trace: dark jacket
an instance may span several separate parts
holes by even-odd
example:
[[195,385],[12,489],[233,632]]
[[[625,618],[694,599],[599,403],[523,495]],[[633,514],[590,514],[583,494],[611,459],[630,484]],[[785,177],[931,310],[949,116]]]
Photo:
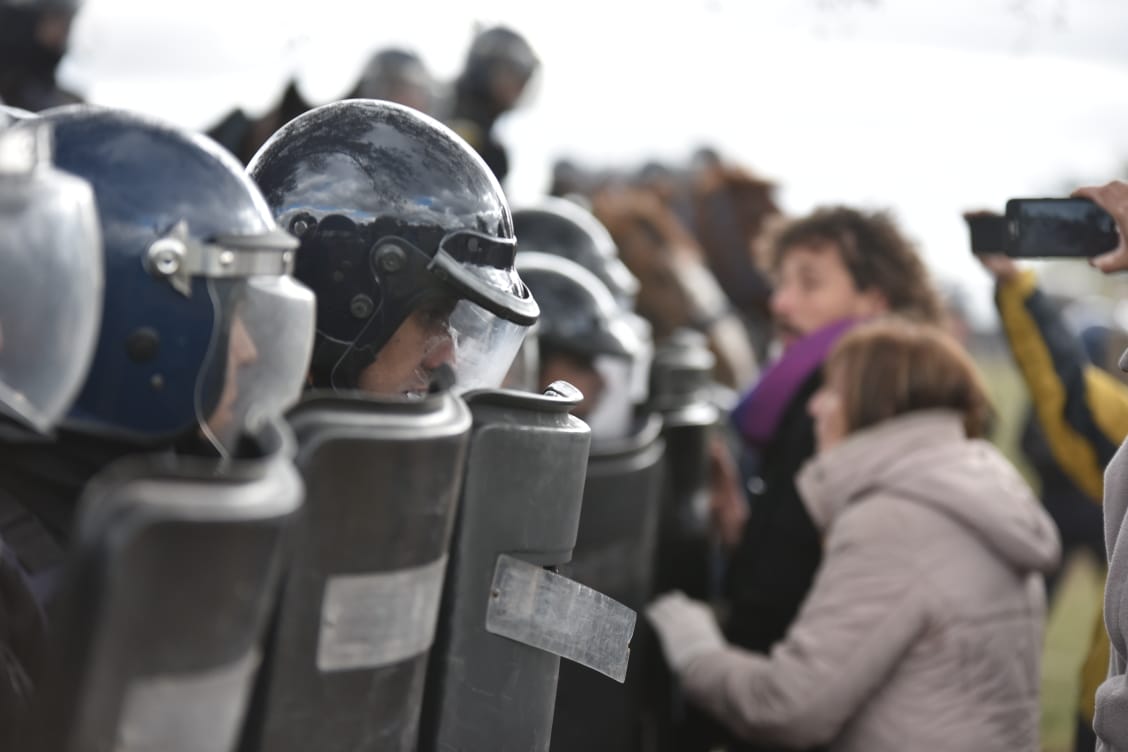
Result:
[[[807,403],[822,384],[821,371],[811,376],[795,394],[782,417],[776,437],[757,455],[758,473],[745,476],[750,513],[742,540],[731,556],[726,576],[725,590],[730,609],[726,638],[734,645],[765,654],[785,636],[811,586],[822,556],[820,536],[800,497],[795,480],[803,464],[813,456],[815,447],[814,424],[807,412]],[[749,752],[768,752],[779,747],[733,743],[729,749]]]
[[127,443],[98,438],[61,434],[57,441],[27,442],[0,441],[0,750],[17,749],[13,740],[21,738],[20,725],[26,720],[32,699],[43,679],[49,657],[45,615],[51,603],[55,581],[60,573],[78,499],[87,481],[108,464],[138,448]]

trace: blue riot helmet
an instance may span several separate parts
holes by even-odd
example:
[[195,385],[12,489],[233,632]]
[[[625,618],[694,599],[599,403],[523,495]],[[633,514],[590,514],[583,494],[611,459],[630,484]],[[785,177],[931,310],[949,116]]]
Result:
[[103,289],[102,251],[93,195],[87,183],[52,167],[50,155],[50,126],[33,123],[26,127],[0,129],[0,426],[20,432],[30,429],[40,434],[47,433],[64,414],[83,383],[97,340]]
[[87,180],[94,192],[104,237],[106,290],[99,340],[90,373],[65,423],[68,428],[91,434],[117,437],[146,445],[166,444],[188,437],[205,439],[222,455],[232,454],[240,435],[263,419],[279,414],[300,395],[312,344],[314,301],[310,291],[290,277],[297,240],[278,228],[258,191],[235,159],[208,138],[127,112],[72,105],[42,114],[54,126],[58,167]]
[[425,392],[438,374],[453,369],[455,390],[499,386],[527,330],[537,320],[538,306],[514,268],[515,244],[512,216],[499,184],[477,154],[447,127],[410,108],[384,101],[346,100],[311,110],[282,128],[260,150],[248,167],[280,224],[301,238],[295,274],[317,294],[317,334],[310,375],[314,386],[413,397]]

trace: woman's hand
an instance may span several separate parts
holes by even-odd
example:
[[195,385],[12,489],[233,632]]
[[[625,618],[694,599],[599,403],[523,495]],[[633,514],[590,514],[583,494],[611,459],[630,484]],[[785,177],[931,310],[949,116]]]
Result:
[[697,656],[725,648],[726,643],[710,608],[705,604],[690,599],[678,590],[656,598],[645,610],[646,617],[657,633],[668,664],[674,673],[680,674]]

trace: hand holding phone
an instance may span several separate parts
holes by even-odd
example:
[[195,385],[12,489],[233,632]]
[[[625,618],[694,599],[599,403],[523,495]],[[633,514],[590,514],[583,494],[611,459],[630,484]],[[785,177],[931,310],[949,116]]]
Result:
[[1074,196],[1087,198],[1093,201],[1112,215],[1120,232],[1119,242],[1112,251],[1091,260],[1091,264],[1106,274],[1128,269],[1128,243],[1124,240],[1128,230],[1128,183],[1121,181],[1113,181],[1103,186],[1097,187],[1084,187],[1074,192]]

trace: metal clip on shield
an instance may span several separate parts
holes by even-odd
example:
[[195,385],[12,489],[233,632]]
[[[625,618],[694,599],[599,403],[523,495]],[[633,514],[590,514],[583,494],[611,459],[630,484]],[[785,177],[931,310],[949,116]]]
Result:
[[625,680],[636,613],[605,595],[570,579],[507,555],[500,555],[497,562],[486,620],[487,631],[545,651],[588,667],[621,683]]
[[561,656],[623,681],[636,618],[634,612],[604,595],[549,570],[569,562],[576,542],[591,430],[568,412],[580,401],[578,391],[560,381],[542,395],[501,391],[481,391],[465,395],[475,421],[437,636],[429,669],[419,749],[423,752],[457,749],[467,752],[506,750],[546,752],[549,747]]

